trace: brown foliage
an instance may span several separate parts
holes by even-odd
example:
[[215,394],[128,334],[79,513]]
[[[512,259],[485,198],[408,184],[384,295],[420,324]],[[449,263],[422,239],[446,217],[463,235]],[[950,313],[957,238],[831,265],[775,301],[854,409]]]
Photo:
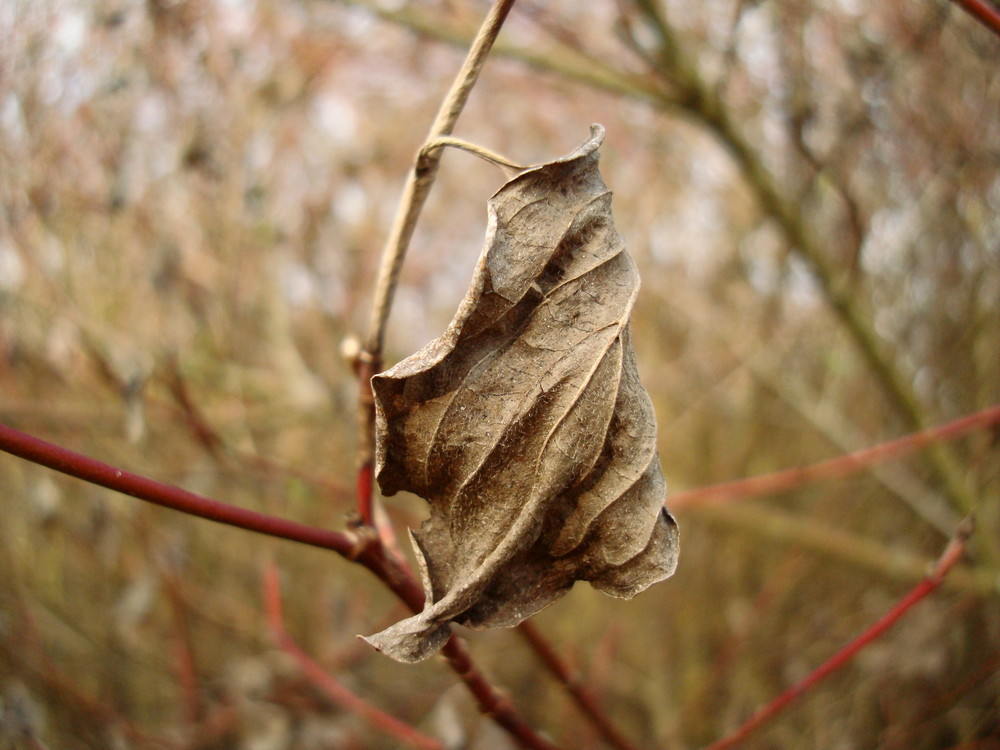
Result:
[[426,659],[449,638],[451,620],[477,629],[510,627],[535,614],[581,579],[614,596],[629,598],[675,571],[677,556],[676,523],[663,507],[665,489],[656,448],[656,422],[650,401],[639,380],[628,325],[638,290],[638,274],[611,217],[611,196],[598,171],[598,150],[605,133],[596,125],[589,140],[568,156],[524,171],[505,184],[490,200],[486,242],[469,291],[445,334],[373,380],[377,409],[377,479],[386,496],[405,490],[426,498],[432,517],[412,537],[428,601],[422,613],[366,640],[402,662]]

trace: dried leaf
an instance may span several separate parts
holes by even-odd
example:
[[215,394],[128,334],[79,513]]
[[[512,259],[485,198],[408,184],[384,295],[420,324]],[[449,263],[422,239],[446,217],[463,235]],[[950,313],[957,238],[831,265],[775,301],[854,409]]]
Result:
[[655,418],[649,398],[638,378],[628,323],[639,285],[637,272],[612,221],[610,193],[598,172],[598,151],[605,131],[594,125],[590,139],[568,157],[528,169],[506,183],[490,200],[487,239],[470,288],[450,326],[440,338],[372,380],[377,404],[377,478],[384,495],[407,490],[428,500],[431,517],[412,536],[428,600],[422,612],[365,640],[397,660],[411,662],[429,657],[448,639],[452,620],[474,628],[512,627],[560,597],[579,579],[607,593],[628,598],[674,572],[678,547],[676,524],[663,506],[665,487],[657,456]]

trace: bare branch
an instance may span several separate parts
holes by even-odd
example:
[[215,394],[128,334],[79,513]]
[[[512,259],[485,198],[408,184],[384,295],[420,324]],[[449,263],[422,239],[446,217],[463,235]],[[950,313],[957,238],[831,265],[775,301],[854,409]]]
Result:
[[[382,352],[388,316],[401,267],[418,218],[435,179],[441,156],[440,150],[426,152],[422,149],[409,174],[395,219],[384,249],[371,315],[365,349],[368,356],[379,360]],[[450,135],[480,73],[505,19],[514,4],[514,0],[496,0],[473,42],[467,56],[439,110],[427,137],[427,143]]]
[[347,557],[355,556],[358,539],[352,535],[342,532],[320,529],[255,511],[226,504],[177,487],[165,484],[119,469],[0,424],[0,450],[79,479],[161,506],[220,523],[236,527],[335,551]]
[[[396,215],[384,248],[372,306],[366,342],[356,361],[359,383],[358,510],[363,524],[372,525],[374,517],[370,476],[372,471],[375,414],[370,384],[371,378],[382,369],[382,354],[388,318],[403,261],[415,228],[417,220],[433,184],[442,155],[442,150],[421,148],[410,171]],[[496,0],[469,49],[468,54],[440,108],[426,139],[427,144],[450,135],[505,20],[515,0]],[[387,536],[382,542],[391,543]]]
[[864,648],[878,639],[915,605],[938,588],[944,577],[962,559],[966,543],[973,531],[972,518],[967,518],[959,527],[938,560],[931,574],[918,584],[886,614],[827,661],[799,682],[789,688],[771,702],[753,714],[750,719],[732,733],[708,746],[705,750],[726,750],[741,743],[761,726],[771,720],[824,679],[845,666]]
[[884,462],[895,460],[918,450],[940,442],[956,439],[972,431],[1000,423],[1000,404],[930,429],[920,431],[858,451],[807,466],[797,467],[764,475],[702,487],[685,492],[676,493],[670,497],[672,508],[683,509],[706,503],[747,498],[789,491],[803,485],[836,478],[841,478]]

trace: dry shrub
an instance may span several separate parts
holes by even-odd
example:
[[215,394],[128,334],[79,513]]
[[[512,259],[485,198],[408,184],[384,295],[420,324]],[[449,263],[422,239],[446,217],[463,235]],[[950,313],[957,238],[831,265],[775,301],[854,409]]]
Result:
[[[407,167],[462,54],[432,35],[462,37],[483,9],[449,2],[358,5],[327,2],[14,1],[0,11],[0,420],[117,465],[236,504],[335,527],[351,508],[356,384],[338,354],[339,341],[365,324],[377,255]],[[566,152],[596,120],[609,130],[601,168],[615,193],[615,216],[644,279],[634,326],[640,369],[657,406],[665,474],[677,490],[817,461],[1000,402],[1000,205],[997,40],[946,4],[666,2],[663,28],[651,2],[524,2],[515,12],[460,124],[460,134],[528,163]],[[941,748],[998,740],[1000,466],[994,433],[978,435],[850,479],[680,514],[683,551],[678,577],[625,604],[579,587],[536,621],[596,685],[620,726],[643,746],[696,746],[718,737],[881,615],[914,580],[894,559],[933,559],[956,521],[974,505],[979,524],[966,573],[762,734],[757,747]],[[17,716],[54,747],[201,747],[371,747],[385,741],[355,716],[338,711],[302,679],[268,640],[260,603],[260,563],[273,556],[284,570],[288,628],[307,650],[370,701],[435,733],[474,713],[439,663],[406,668],[369,653],[353,636],[382,627],[402,614],[369,576],[328,555],[170,514],[0,455],[4,505],[0,630],[4,742],[16,746]],[[449,153],[406,266],[390,329],[390,358],[401,357],[438,334],[462,293],[481,241],[485,201],[501,178],[466,155]],[[473,635],[473,650],[532,723],[567,745],[593,746],[593,736],[514,634]],[[388,504],[398,526],[419,524],[423,504],[411,498]],[[184,689],[184,653],[194,657],[196,688]]]

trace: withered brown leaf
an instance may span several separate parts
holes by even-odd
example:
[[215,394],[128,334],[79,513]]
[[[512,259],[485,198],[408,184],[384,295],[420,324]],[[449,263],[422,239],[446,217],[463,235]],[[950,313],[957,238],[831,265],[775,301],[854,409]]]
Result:
[[627,599],[675,571],[678,549],[677,525],[663,506],[665,487],[657,455],[655,417],[648,395],[639,381],[628,322],[639,286],[638,274],[611,219],[611,194],[597,170],[604,129],[594,125],[589,140],[567,157],[525,170],[507,182],[489,201],[487,239],[469,291],[444,335],[373,380],[377,411],[376,473],[383,494],[410,491],[428,500],[431,517],[411,535],[428,599],[422,612],[365,640],[395,659],[409,663],[429,657],[447,641],[452,620],[474,628],[512,627],[562,596],[579,579],[607,593]]

